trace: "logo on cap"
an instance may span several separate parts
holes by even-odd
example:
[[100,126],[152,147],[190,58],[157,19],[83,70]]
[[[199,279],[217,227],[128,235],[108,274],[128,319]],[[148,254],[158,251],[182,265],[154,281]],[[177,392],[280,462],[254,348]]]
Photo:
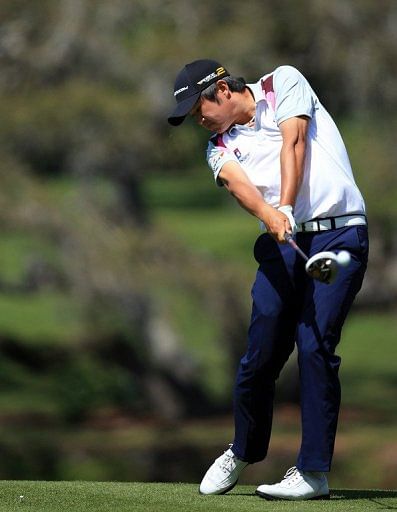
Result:
[[174,96],[176,96],[182,92],[185,92],[183,91],[188,90],[188,86],[185,86],[181,88],[174,92]]
[[203,85],[201,84],[206,83],[222,75],[227,71],[221,66],[216,69],[216,71],[208,75],[196,83],[199,85]]

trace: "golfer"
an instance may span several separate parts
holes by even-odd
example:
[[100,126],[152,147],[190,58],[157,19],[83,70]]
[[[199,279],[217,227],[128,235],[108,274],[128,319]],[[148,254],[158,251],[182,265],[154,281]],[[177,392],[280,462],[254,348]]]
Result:
[[[346,316],[362,283],[368,258],[368,237],[364,201],[354,180],[348,156],[338,129],[304,76],[294,67],[282,66],[251,84],[230,75],[219,62],[204,59],[188,63],[177,76],[174,91],[177,106],[168,119],[171,125],[180,125],[189,114],[201,126],[212,132],[208,143],[207,160],[217,184],[225,187],[244,209],[259,219],[263,230],[255,244],[254,255],[259,265],[252,291],[253,305],[246,352],[240,361],[234,391],[235,436],[230,446],[209,468],[200,485],[201,494],[223,494],[234,487],[242,470],[248,465],[266,458],[271,433],[275,383],[296,343],[299,363],[302,440],[295,466],[289,469],[280,483],[259,485],[256,494],[267,499],[304,500],[329,498],[327,475],[331,467],[341,394],[338,376],[340,358],[335,352]],[[304,262],[285,239],[286,232],[292,234],[300,247],[310,256],[322,251],[349,251],[352,263],[339,270],[335,283],[329,285],[312,279],[306,274]]]

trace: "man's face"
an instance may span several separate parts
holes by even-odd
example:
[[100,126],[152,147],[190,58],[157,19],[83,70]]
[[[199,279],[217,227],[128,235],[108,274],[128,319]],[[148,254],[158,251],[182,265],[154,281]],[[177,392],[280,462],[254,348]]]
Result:
[[195,117],[197,123],[212,132],[221,133],[225,132],[234,122],[231,109],[230,100],[223,95],[219,93],[217,95],[217,101],[211,101],[204,98],[200,98],[196,105],[193,108],[190,113],[191,116]]

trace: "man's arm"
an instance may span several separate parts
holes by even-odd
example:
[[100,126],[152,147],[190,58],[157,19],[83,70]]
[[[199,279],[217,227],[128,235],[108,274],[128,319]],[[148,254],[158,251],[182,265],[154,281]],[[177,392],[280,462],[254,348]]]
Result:
[[224,164],[218,176],[223,182],[227,189],[244,209],[264,222],[269,233],[279,242],[285,242],[284,233],[291,228],[287,217],[282,213],[265,202],[259,190],[254,186],[238,163],[230,161]]
[[299,116],[290,118],[282,122],[279,126],[283,140],[280,156],[281,178],[280,206],[290,205],[294,208],[297,195],[302,181],[305,163],[306,147],[306,143],[309,120],[306,116]]

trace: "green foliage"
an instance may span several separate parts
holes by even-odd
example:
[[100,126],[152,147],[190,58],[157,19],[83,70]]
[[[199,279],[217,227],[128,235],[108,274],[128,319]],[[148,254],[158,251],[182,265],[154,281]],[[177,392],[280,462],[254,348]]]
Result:
[[[124,156],[128,158],[130,167],[134,171],[138,162],[131,158],[139,158],[142,166],[150,146],[146,134],[149,129],[148,120],[142,105],[133,94],[117,91],[102,84],[92,84],[77,80],[71,80],[64,85],[50,90],[33,90],[26,94],[14,96],[11,102],[3,98],[0,102],[0,114],[3,120],[0,130],[0,139],[10,152],[39,175],[45,173],[53,176],[61,172],[82,173],[110,170],[116,161]],[[140,120],[140,130],[134,130],[137,118]],[[133,139],[135,144],[130,146]]]
[[139,390],[133,376],[122,369],[108,362],[102,361],[93,354],[81,351],[75,354],[75,360],[70,359],[64,364],[59,365],[50,391],[59,409],[60,419],[67,422],[79,422],[97,410],[106,407],[114,406],[125,407],[139,400]]

